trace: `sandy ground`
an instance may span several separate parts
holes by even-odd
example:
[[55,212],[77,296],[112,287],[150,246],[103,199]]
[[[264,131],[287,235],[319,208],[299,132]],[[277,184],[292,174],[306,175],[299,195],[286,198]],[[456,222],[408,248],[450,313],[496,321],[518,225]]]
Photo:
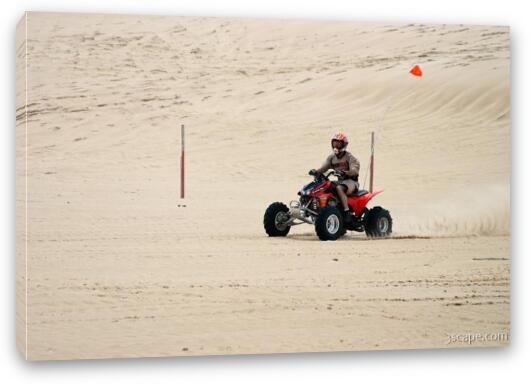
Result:
[[[510,178],[509,29],[504,27],[448,25],[393,25],[368,23],[28,13],[27,19],[28,81],[26,110],[24,20],[17,31],[17,338],[19,349],[30,359],[49,359],[453,347],[470,346],[466,342],[448,343],[448,334],[509,332],[509,182]],[[310,226],[295,227],[287,238],[267,238],[260,222],[269,202],[294,200],[310,169],[319,166],[330,150],[328,137],[340,128],[351,137],[350,151],[362,161],[362,185],[368,164],[370,131],[376,131],[376,187],[385,191],[373,202],[392,211],[395,237],[385,240],[369,240],[356,232],[337,242],[319,242]],[[179,200],[179,124],[187,126],[187,199]],[[409,75],[407,71],[418,62],[426,73],[421,79]],[[473,346],[506,345],[506,340],[475,342]]]

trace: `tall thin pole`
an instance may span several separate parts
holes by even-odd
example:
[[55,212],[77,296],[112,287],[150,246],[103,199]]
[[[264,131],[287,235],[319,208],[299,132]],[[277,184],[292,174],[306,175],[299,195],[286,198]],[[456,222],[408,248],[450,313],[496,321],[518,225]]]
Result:
[[184,124],[182,124],[181,127],[181,148],[180,169],[180,195],[181,199],[184,199],[185,195],[185,131]]
[[370,168],[370,191],[372,194],[373,190],[374,172],[374,132],[375,131],[371,132],[371,149]]

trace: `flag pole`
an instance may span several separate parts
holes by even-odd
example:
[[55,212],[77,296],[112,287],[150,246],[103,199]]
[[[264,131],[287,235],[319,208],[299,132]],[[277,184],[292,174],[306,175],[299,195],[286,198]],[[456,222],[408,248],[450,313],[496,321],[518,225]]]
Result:
[[374,132],[375,131],[371,132],[371,148],[370,167],[370,190],[369,190],[372,194],[373,190],[374,170],[374,136],[375,136]]
[[[373,193],[374,179],[374,142],[375,134],[373,130],[371,133],[371,147],[370,170],[370,192]],[[391,102],[397,94],[396,92],[388,97],[387,102],[379,122],[378,129],[381,130],[383,125],[384,118],[385,118],[391,106]],[[423,77],[423,72],[421,67],[417,64],[412,68],[410,69],[409,73],[416,77]],[[415,85],[413,83],[412,87]]]
[[185,128],[183,123],[181,126],[181,147],[180,168],[180,195],[181,199],[184,199],[185,195],[185,132],[184,134]]

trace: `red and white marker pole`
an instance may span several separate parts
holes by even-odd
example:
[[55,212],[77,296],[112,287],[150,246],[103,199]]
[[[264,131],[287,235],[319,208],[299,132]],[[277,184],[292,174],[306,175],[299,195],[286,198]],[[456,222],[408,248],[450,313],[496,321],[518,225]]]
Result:
[[370,188],[369,192],[373,192],[374,171],[374,132],[371,132],[371,148],[370,167]]
[[185,128],[183,123],[181,126],[181,148],[180,169],[180,195],[181,199],[185,199]]

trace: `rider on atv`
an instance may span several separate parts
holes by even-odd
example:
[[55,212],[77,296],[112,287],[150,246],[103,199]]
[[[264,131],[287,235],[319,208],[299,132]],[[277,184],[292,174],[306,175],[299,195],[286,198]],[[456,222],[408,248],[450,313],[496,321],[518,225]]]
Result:
[[312,169],[309,174],[319,173],[321,174],[332,168],[339,173],[338,182],[336,189],[339,198],[344,208],[344,215],[346,222],[350,222],[352,218],[350,214],[347,198],[347,195],[351,195],[357,191],[359,186],[358,179],[360,165],[359,161],[350,153],[345,150],[348,145],[348,140],[346,136],[343,132],[337,132],[331,139],[331,144],[333,151],[327,158],[321,167],[316,170]]

